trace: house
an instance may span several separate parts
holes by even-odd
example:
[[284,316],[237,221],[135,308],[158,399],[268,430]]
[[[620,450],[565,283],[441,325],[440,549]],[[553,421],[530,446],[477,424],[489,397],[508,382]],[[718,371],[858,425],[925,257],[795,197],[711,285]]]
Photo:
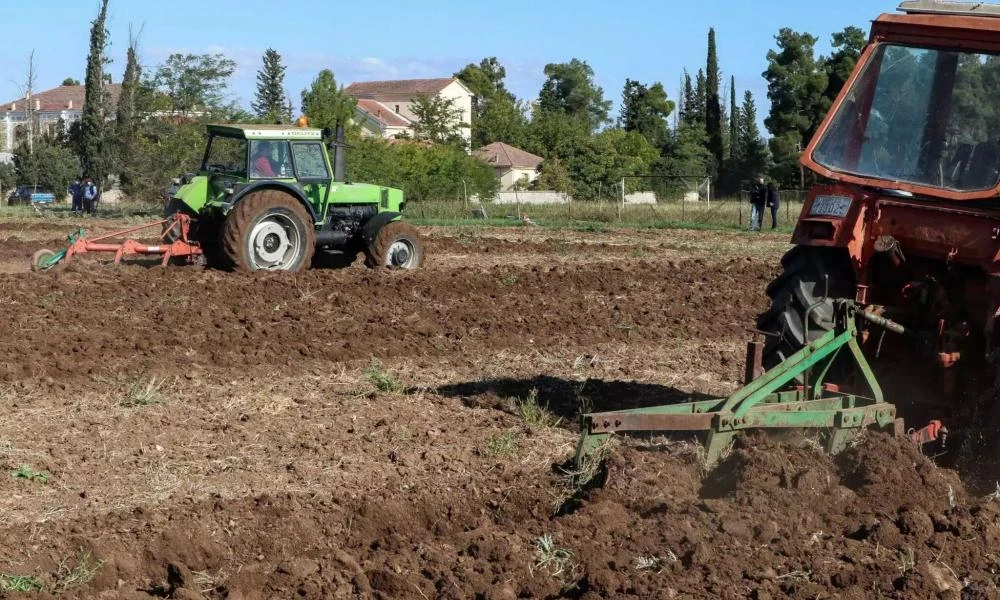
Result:
[[456,78],[439,78],[362,82],[356,82],[345,88],[345,92],[357,101],[356,119],[367,135],[389,139],[401,136],[412,136],[417,118],[412,109],[417,99],[423,96],[452,99],[455,107],[461,111],[460,122],[467,126],[459,128],[467,143],[471,143],[472,94],[466,86]]
[[[87,89],[82,85],[67,85],[33,94],[30,99],[20,98],[0,105],[0,152],[12,152],[20,139],[26,134],[29,108],[37,129],[42,134],[55,134],[60,123],[65,127],[81,118]],[[110,95],[112,105],[116,104],[121,92],[121,84],[106,84],[105,88]]]
[[493,167],[500,182],[500,192],[512,190],[518,182],[523,180],[528,183],[535,181],[538,177],[538,170],[543,158],[502,142],[495,142],[477,149],[474,154]]

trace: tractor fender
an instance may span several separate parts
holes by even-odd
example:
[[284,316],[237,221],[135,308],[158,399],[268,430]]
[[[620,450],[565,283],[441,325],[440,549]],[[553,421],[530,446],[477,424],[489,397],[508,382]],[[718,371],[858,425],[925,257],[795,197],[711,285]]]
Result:
[[294,185],[285,182],[277,181],[260,181],[239,188],[234,194],[229,204],[233,206],[248,195],[256,191],[267,189],[273,189],[283,191],[296,199],[303,207],[309,215],[313,223],[316,223],[319,217],[301,189]]
[[361,237],[366,245],[370,245],[377,236],[380,229],[390,222],[398,220],[402,217],[401,213],[395,212],[383,212],[374,216],[366,222],[361,228]]

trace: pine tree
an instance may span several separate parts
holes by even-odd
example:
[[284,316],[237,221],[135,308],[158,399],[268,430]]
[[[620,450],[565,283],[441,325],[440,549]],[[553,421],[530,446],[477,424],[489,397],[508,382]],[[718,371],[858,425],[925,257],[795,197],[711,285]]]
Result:
[[703,128],[706,124],[706,77],[703,69],[699,69],[696,75],[692,106],[693,106],[692,114],[696,122],[700,123]]
[[271,122],[289,121],[291,116],[288,110],[289,102],[285,95],[284,78],[286,68],[282,63],[281,55],[273,48],[268,48],[263,55],[263,67],[257,72],[257,89],[254,102],[251,103],[251,107],[258,118]]
[[744,96],[743,104],[740,110],[739,141],[741,157],[740,171],[742,176],[748,180],[764,173],[770,159],[767,146],[761,136],[757,121],[757,112],[755,102],[751,91],[747,90]]
[[706,130],[708,134],[708,146],[716,160],[716,165],[721,165],[724,157],[724,151],[722,129],[722,114],[720,94],[720,75],[717,55],[716,38],[714,28],[710,28],[708,35],[708,49],[705,79],[705,114]]
[[685,68],[683,76],[683,84],[681,118],[683,122],[690,122],[695,119],[696,105],[695,93],[693,88],[691,76]]
[[88,56],[85,83],[86,88],[84,105],[80,123],[80,138],[78,149],[84,177],[92,178],[98,186],[102,186],[108,174],[111,161],[107,119],[109,111],[109,100],[105,88],[104,66],[109,62],[104,55],[108,44],[106,23],[108,0],[102,0],[99,14],[92,23],[90,38],[90,50]]

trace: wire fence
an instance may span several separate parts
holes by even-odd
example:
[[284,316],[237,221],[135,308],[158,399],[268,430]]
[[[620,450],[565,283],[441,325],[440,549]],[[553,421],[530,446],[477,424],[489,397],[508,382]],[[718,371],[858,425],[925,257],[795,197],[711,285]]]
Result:
[[[405,213],[407,218],[426,225],[456,223],[502,225],[521,225],[526,219],[537,224],[554,226],[569,225],[580,228],[616,225],[639,227],[679,227],[733,229],[749,228],[750,209],[749,194],[744,192],[737,197],[694,201],[682,199],[649,203],[622,202],[611,198],[585,201],[576,201],[562,195],[546,193],[547,203],[534,203],[530,193],[520,193],[511,203],[458,199],[407,202]],[[45,218],[65,221],[70,225],[85,224],[88,217],[73,213],[69,203],[64,201],[46,205],[0,206],[0,220]],[[100,204],[97,216],[136,222],[158,219],[162,214],[162,204],[151,202],[122,202],[114,204]],[[777,216],[779,227],[786,230],[794,225],[802,209],[805,190],[785,190],[780,193],[781,200]],[[770,209],[765,209],[763,226],[771,227]]]
[[[406,214],[409,218],[430,224],[458,221],[478,221],[494,223],[523,221],[526,216],[528,220],[544,225],[556,225],[568,223],[661,227],[676,226],[682,227],[735,229],[748,228],[751,208],[748,193],[739,196],[701,201],[680,200],[642,204],[616,201],[575,201],[566,197],[560,202],[539,204],[530,202],[530,196],[523,196],[529,201],[509,203],[462,201],[432,201],[412,202],[407,205]],[[794,226],[802,209],[805,193],[798,190],[782,191],[776,217],[780,228],[786,229]],[[765,208],[764,227],[772,226],[770,208]]]

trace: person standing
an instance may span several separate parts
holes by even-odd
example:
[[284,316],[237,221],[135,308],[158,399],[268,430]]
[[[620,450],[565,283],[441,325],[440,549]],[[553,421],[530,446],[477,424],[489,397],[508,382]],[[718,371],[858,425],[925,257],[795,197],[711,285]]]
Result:
[[71,184],[70,189],[72,208],[72,214],[79,215],[82,211],[82,184],[78,178]]
[[770,209],[772,224],[772,230],[776,230],[778,226],[777,217],[780,205],[780,195],[777,187],[774,182],[769,182],[767,185],[767,199],[766,204]]
[[750,217],[750,231],[760,231],[762,225],[764,208],[767,198],[767,186],[766,188],[764,177],[762,175],[752,184],[750,192],[751,212]]
[[92,179],[88,177],[84,182],[82,188],[83,212],[92,216],[96,216],[96,211],[98,199],[98,190]]

